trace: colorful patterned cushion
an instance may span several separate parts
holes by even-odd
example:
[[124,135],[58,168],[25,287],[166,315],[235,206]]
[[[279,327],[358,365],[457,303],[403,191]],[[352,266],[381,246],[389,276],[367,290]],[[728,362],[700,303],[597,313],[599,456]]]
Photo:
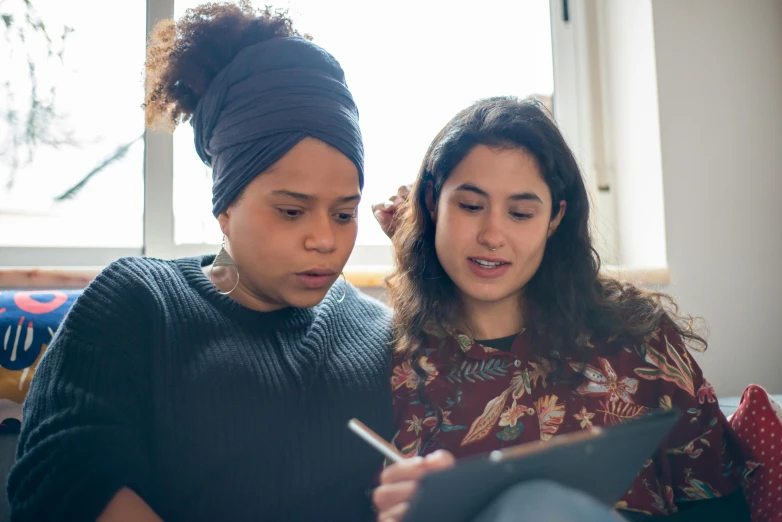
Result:
[[66,314],[82,290],[61,291],[57,290],[35,291],[16,291],[0,291],[0,340],[2,347],[0,354],[0,424],[0,432],[18,431],[19,423],[21,419],[21,405],[25,397],[39,360]]
[[745,489],[745,496],[752,513],[752,522],[782,522],[782,410],[779,405],[762,387],[753,384],[747,387],[743,394],[738,408],[730,420],[732,426],[742,440],[752,448],[761,465],[750,478]]

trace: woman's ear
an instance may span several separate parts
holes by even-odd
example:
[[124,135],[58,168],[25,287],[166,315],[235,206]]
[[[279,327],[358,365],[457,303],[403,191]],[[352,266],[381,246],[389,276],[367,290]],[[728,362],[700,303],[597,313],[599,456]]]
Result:
[[426,185],[425,192],[425,201],[427,210],[433,223],[436,223],[437,213],[437,206],[434,200],[434,189],[432,181],[428,181]]
[[229,208],[220,213],[217,218],[221,231],[224,236],[228,237],[229,235],[228,230],[229,232],[230,216],[230,206]]
[[555,232],[564,217],[566,210],[567,205],[565,200],[559,201],[559,211],[555,217],[551,220],[548,229],[547,238],[550,238]]

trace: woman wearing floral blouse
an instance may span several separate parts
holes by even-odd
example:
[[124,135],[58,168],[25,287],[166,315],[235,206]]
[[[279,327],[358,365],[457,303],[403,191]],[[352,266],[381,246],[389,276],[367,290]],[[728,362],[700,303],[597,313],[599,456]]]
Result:
[[[397,351],[391,378],[398,432],[393,443],[410,457],[445,450],[449,452],[388,467],[374,496],[380,520],[401,520],[417,478],[429,470],[452,464],[452,456],[460,458],[563,434],[626,422],[658,409],[679,408],[684,414],[660,450],[647,462],[616,507],[624,517],[644,519],[657,515],[695,521],[714,512],[733,521],[749,517],[741,490],[744,478],[757,465],[735,436],[718,407],[715,393],[684,344],[705,350],[706,342],[690,328],[691,320],[680,315],[669,296],[645,291],[599,274],[600,261],[590,236],[588,195],[576,162],[558,129],[536,101],[494,98],[478,102],[455,116],[432,142],[414,186],[394,219],[397,269],[389,281],[396,315]],[[379,213],[381,224],[391,208]],[[594,469],[596,481],[602,470]]]

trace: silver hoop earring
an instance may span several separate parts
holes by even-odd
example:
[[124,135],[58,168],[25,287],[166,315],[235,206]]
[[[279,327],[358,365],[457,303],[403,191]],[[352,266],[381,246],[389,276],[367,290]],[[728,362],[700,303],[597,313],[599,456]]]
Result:
[[342,303],[346,297],[347,293],[347,291],[348,283],[344,274],[344,272],[341,272],[341,275],[344,281],[344,288],[343,295],[337,301],[338,303]]
[[[234,261],[225,248],[225,237],[224,235],[220,251],[215,258],[210,269],[209,278],[212,283],[220,294],[227,296],[231,294],[238,286],[240,279],[239,271]],[[236,273],[236,282],[232,289],[226,292],[221,291],[213,279],[213,272],[215,267],[232,267]]]

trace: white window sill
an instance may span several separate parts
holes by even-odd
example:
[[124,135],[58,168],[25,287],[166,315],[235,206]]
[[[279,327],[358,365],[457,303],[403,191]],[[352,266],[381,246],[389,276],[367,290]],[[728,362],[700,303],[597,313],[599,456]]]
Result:
[[[101,267],[2,267],[0,271],[0,288],[5,289],[23,288],[28,289],[76,289],[86,287],[93,278],[101,271]],[[667,267],[659,268],[633,268],[606,266],[603,270],[606,275],[611,275],[619,279],[636,283],[645,286],[664,286],[670,284],[670,274]],[[391,266],[354,265],[348,267],[345,271],[345,276],[348,281],[355,286],[361,288],[384,287],[383,281],[391,271]]]

